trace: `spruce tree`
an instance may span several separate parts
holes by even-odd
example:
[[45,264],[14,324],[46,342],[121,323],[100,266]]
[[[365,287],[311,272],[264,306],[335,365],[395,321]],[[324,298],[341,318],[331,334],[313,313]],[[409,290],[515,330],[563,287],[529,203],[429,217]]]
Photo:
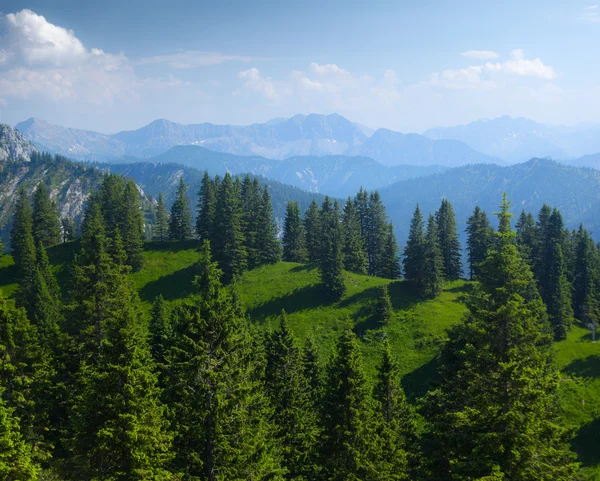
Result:
[[279,457],[272,434],[271,413],[260,377],[262,369],[256,354],[256,344],[251,336],[245,319],[240,315],[230,292],[221,285],[222,272],[211,258],[210,245],[206,240],[202,247],[196,283],[198,294],[179,307],[174,314],[176,319],[173,343],[168,356],[170,378],[167,393],[172,412],[172,424],[175,432],[176,468],[187,479],[201,479],[209,481],[236,479],[282,479]]
[[336,200],[333,206],[329,197],[325,197],[321,210],[320,221],[322,231],[322,235],[320,245],[321,250],[320,267],[320,273],[321,281],[326,298],[330,301],[336,302],[342,298],[346,290],[343,272],[341,228],[339,218],[339,207]]
[[315,199],[313,199],[305,213],[303,225],[305,233],[307,254],[309,262],[314,263],[319,262],[320,256],[320,242],[321,238],[320,221],[320,214],[318,205]]
[[122,208],[123,212],[122,220],[119,226],[119,230],[123,240],[124,249],[127,256],[127,264],[131,266],[134,272],[142,268],[143,262],[144,224],[143,214],[141,208],[140,197],[136,186],[133,180],[128,180],[125,185]]
[[389,289],[387,283],[379,287],[378,297],[377,301],[376,314],[378,321],[381,326],[385,326],[389,324],[392,319],[394,315],[391,299],[389,293]]
[[[103,179],[98,196],[98,200],[104,220],[106,232],[109,238],[113,238],[116,229],[121,229],[124,217],[124,201],[125,179],[117,174],[108,174]],[[93,203],[88,201],[88,207]]]
[[401,275],[399,251],[397,242],[392,223],[387,223],[383,241],[382,249],[380,253],[378,268],[376,274],[377,276],[389,279],[398,279]]
[[422,294],[432,297],[438,296],[442,290],[444,274],[444,262],[439,243],[438,223],[432,214],[430,214],[428,221],[425,239],[423,277],[423,282],[421,286],[421,290]]
[[211,179],[206,170],[201,181],[201,186],[198,192],[198,198],[196,226],[196,232],[198,237],[201,241],[208,240],[214,242],[214,231],[216,208],[218,186],[216,180]]
[[217,199],[215,232],[219,234],[215,238],[214,251],[215,258],[224,273],[224,280],[228,282],[240,275],[247,268],[247,255],[243,227],[243,212],[240,204],[239,193],[230,175],[226,174],[220,185]]
[[167,361],[167,354],[173,334],[173,327],[171,321],[171,315],[169,307],[166,304],[161,294],[155,300],[152,307],[150,322],[150,343],[152,356],[160,373],[164,371]]
[[565,264],[560,243],[554,243],[550,252],[552,264],[548,270],[549,277],[547,283],[547,298],[546,302],[549,320],[554,333],[555,340],[564,340],[571,326],[573,319],[573,314],[571,294],[571,287],[567,279],[565,271]]
[[33,224],[31,207],[25,189],[21,186],[17,194],[17,199],[15,205],[15,209],[10,236],[10,241],[12,250],[12,254],[17,270],[17,281],[19,282],[21,290],[25,289],[31,282],[31,277],[35,271],[35,243],[33,235]]
[[35,244],[41,243],[46,247],[61,243],[61,227],[57,204],[50,199],[50,192],[44,183],[40,182],[33,196],[33,232]]
[[316,409],[310,391],[310,385],[304,371],[302,352],[288,326],[285,312],[282,312],[279,330],[270,333],[266,342],[266,363],[265,378],[266,390],[274,407],[274,421],[277,428],[276,437],[281,445],[283,465],[287,469],[286,479],[314,479],[317,474],[317,445],[320,434]]
[[568,445],[568,431],[558,424],[556,408],[559,377],[551,363],[549,338],[544,306],[537,292],[531,271],[518,252],[510,226],[509,204],[505,194],[499,217],[500,225],[495,248],[480,266],[479,286],[468,296],[469,314],[465,321],[450,332],[450,340],[444,348],[438,387],[428,393],[424,403],[423,414],[429,423],[424,446],[429,479],[442,480],[473,479],[518,479],[522,481],[571,479],[577,467]]
[[156,211],[156,223],[153,232],[153,240],[161,243],[166,242],[169,238],[169,217],[163,198],[162,193],[159,193]]
[[455,280],[461,277],[462,272],[460,248],[457,229],[455,214],[451,204],[447,199],[443,199],[439,209],[436,213],[435,217],[439,239],[439,245],[443,261],[444,277],[450,280]]
[[404,277],[420,289],[424,284],[425,248],[425,241],[424,222],[419,205],[417,203],[411,222],[407,243],[404,252],[403,266],[404,268]]
[[371,479],[386,479],[380,476],[378,462],[378,442],[374,414],[374,405],[356,337],[350,326],[346,326],[337,344],[336,352],[328,368],[328,377],[325,397],[323,405],[324,433],[323,446],[321,450],[322,462],[325,472],[325,479],[336,481]]
[[321,401],[322,381],[322,376],[318,353],[315,340],[313,335],[309,335],[306,340],[302,352],[303,371],[309,385],[312,400],[314,405],[318,405]]
[[378,191],[369,194],[367,234],[365,238],[366,251],[368,263],[368,274],[374,276],[378,275],[386,269],[382,256],[385,248],[385,241],[388,230],[388,224],[384,206]]
[[257,260],[259,265],[272,264],[276,263],[281,259],[282,251],[281,243],[277,237],[278,230],[273,211],[271,196],[267,187],[265,186],[257,215],[257,232],[256,245],[258,252]]
[[172,206],[169,221],[169,240],[182,241],[192,238],[192,216],[191,212],[190,201],[187,195],[187,187],[184,182],[183,177],[181,175],[174,202]]
[[519,251],[523,259],[527,261],[531,266],[536,244],[536,240],[537,230],[534,217],[531,213],[527,213],[523,209],[515,225],[516,229],[516,240]]
[[575,259],[573,281],[573,307],[575,317],[581,321],[586,328],[589,323],[597,323],[600,318],[598,310],[598,296],[597,292],[598,286],[598,256],[596,247],[587,230],[586,231],[581,224],[575,236]]
[[469,268],[470,280],[476,279],[479,271],[478,266],[482,261],[486,259],[489,251],[492,248],[494,240],[494,232],[485,213],[477,205],[473,213],[467,221],[467,226],[466,230],[467,236],[467,249]]
[[366,274],[367,259],[364,244],[364,240],[361,233],[360,224],[360,220],[353,200],[349,197],[344,206],[341,218],[342,224],[343,248],[344,268],[349,271],[361,274]]
[[301,218],[299,203],[296,201],[288,201],[286,209],[284,224],[282,241],[283,245],[283,260],[287,262],[297,262],[301,263],[306,262],[307,257],[305,233],[303,224]]

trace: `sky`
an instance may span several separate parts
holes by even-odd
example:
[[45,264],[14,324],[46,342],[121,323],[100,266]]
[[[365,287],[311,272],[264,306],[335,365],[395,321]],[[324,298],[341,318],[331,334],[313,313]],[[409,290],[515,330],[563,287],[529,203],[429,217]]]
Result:
[[403,132],[421,132],[430,127],[464,124],[479,119],[506,115],[526,117],[544,123],[572,125],[583,122],[600,122],[600,2],[571,0],[439,1],[428,0],[352,1],[256,1],[104,0],[33,0],[28,2],[5,0],[0,1],[0,96],[1,122],[15,124],[32,116],[62,125],[109,133],[138,128],[158,118],[184,123],[248,124],[303,113],[339,114],[371,128],[384,127]]

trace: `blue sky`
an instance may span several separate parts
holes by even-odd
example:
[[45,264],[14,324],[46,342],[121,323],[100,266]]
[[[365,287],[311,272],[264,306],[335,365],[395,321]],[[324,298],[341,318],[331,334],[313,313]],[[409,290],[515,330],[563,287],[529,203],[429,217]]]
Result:
[[339,113],[355,121],[375,128],[385,127],[405,132],[420,132],[429,127],[467,123],[478,118],[504,115],[523,116],[547,123],[600,122],[600,3],[571,1],[400,1],[372,2],[309,0],[303,2],[271,1],[106,1],[38,0],[27,2],[4,0],[0,5],[0,105],[3,121],[13,124],[32,116],[64,125],[107,132],[137,128],[159,117],[185,123],[204,122],[246,124],[299,113]]

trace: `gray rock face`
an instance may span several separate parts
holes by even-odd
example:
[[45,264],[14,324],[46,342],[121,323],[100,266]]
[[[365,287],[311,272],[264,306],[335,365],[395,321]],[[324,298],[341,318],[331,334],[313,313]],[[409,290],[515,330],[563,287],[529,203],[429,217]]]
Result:
[[36,151],[35,147],[18,131],[6,124],[0,124],[0,162],[11,161],[30,161],[32,153]]

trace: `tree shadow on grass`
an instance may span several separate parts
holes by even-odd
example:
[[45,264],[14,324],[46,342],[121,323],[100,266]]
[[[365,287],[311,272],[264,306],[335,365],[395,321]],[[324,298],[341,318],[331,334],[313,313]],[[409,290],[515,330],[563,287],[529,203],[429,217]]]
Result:
[[198,240],[190,239],[192,240],[178,241],[158,242],[154,241],[150,242],[146,242],[144,246],[144,250],[158,251],[165,252],[171,252],[175,253],[183,250],[198,249],[202,246]]
[[317,268],[318,267],[314,264],[301,264],[303,265],[296,266],[292,268],[289,272],[296,273],[296,272],[311,271]]
[[328,303],[323,293],[320,285],[311,285],[296,290],[279,298],[273,299],[258,305],[247,311],[251,319],[261,322],[268,317],[280,314],[283,309],[289,314],[308,309],[313,309]]
[[402,385],[408,400],[411,403],[415,403],[416,400],[424,396],[427,392],[438,380],[439,356],[437,356],[425,364],[406,375],[402,379]]
[[198,273],[196,264],[164,276],[154,281],[147,283],[144,287],[140,289],[139,294],[141,299],[148,302],[153,302],[156,297],[161,294],[165,300],[175,300],[187,297],[195,291],[193,284],[193,280]]
[[0,268],[0,286],[7,286],[16,282],[17,271],[16,267],[13,263],[12,265]]
[[596,418],[591,422],[581,427],[571,442],[571,447],[577,454],[578,460],[584,467],[597,466],[600,462],[600,452],[597,447],[600,443],[600,418]]
[[585,358],[573,360],[563,371],[573,377],[590,378],[596,378],[600,377],[600,355],[591,355]]

